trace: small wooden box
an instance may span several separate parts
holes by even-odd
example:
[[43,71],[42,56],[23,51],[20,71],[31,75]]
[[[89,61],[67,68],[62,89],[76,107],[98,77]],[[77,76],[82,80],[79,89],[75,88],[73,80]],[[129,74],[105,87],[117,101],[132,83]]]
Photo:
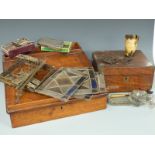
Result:
[[[107,100],[106,96],[102,94],[98,95],[96,95],[90,100],[71,99],[66,103],[54,98],[48,97],[44,95],[33,93],[26,91],[25,91],[23,96],[21,98],[19,103],[15,103],[15,95],[16,91],[13,87],[5,86],[6,102],[6,107],[7,111],[10,115],[11,119],[12,127],[18,127],[32,124],[50,120],[64,117],[69,116],[90,112],[98,110],[105,109]],[[66,67],[86,67],[91,66],[91,64],[87,57],[80,47],[78,43],[73,43],[71,52],[67,54],[52,52],[42,52],[38,49],[36,49],[36,51],[30,55],[34,57],[40,58],[44,58],[48,64],[53,65],[58,68],[63,66]],[[14,61],[14,60],[4,56],[4,60],[3,65],[4,69],[8,68]]]
[[135,55],[129,59],[131,60],[126,62],[124,61],[113,64],[104,63],[103,58],[109,57],[114,58],[123,58],[124,56],[124,51],[98,51],[93,53],[93,64],[96,69],[101,71],[104,75],[106,86],[108,92],[126,92],[131,91],[136,89],[145,90],[150,90],[152,86],[154,73],[154,66],[149,62],[144,54],[140,51],[136,51]]

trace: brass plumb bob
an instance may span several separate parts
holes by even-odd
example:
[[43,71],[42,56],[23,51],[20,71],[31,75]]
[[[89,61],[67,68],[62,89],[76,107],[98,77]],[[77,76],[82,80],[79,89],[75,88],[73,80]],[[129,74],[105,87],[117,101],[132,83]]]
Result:
[[135,35],[131,34],[127,34],[126,36],[125,34],[125,56],[133,56],[136,51],[138,45],[139,37],[138,35],[134,34]]

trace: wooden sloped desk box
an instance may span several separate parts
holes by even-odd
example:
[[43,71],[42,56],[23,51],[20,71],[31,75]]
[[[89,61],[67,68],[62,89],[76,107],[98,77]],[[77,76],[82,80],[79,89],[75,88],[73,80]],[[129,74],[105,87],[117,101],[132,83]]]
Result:
[[[45,96],[45,95],[38,94],[25,91],[23,96],[21,98],[19,103],[15,103],[15,96],[16,90],[13,88],[6,85],[5,85],[6,107],[6,109],[11,119],[12,127],[18,127],[32,124],[50,120],[79,114],[105,109],[107,100],[106,101],[106,96],[102,94],[96,95],[90,100],[86,100],[72,99],[68,101],[70,102],[65,103],[57,99]],[[74,43],[72,46],[72,50],[69,54],[65,54],[53,52],[42,52],[37,49],[34,53],[30,54],[31,56],[39,58],[44,58],[48,64],[53,65],[56,67],[62,67],[60,66],[69,67],[86,67],[91,66],[91,64],[88,59],[87,57],[80,47],[78,43]],[[14,61],[14,60],[7,57],[4,57],[3,61],[3,65],[4,69],[8,68]]]

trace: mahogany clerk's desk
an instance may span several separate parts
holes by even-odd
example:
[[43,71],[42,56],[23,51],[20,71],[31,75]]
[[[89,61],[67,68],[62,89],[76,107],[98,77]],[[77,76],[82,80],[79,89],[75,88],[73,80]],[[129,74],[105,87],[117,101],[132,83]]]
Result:
[[[21,98],[19,103],[15,103],[15,96],[16,90],[13,88],[5,85],[6,103],[6,109],[11,119],[12,127],[16,127],[28,125],[45,121],[64,117],[69,116],[80,114],[93,111],[100,110],[106,108],[106,96],[102,94],[98,95],[95,95],[91,100],[87,100],[71,99],[69,102],[65,103],[57,99],[34,93],[24,91],[24,95]],[[53,65],[56,67],[86,67],[91,66],[91,64],[84,52],[82,50],[78,43],[73,43],[71,52],[68,54],[59,53],[53,52],[42,52],[38,49],[34,52],[30,54],[31,56],[39,58],[44,58],[48,64]],[[5,69],[9,67],[14,61],[14,60],[4,56],[3,61],[3,68]]]

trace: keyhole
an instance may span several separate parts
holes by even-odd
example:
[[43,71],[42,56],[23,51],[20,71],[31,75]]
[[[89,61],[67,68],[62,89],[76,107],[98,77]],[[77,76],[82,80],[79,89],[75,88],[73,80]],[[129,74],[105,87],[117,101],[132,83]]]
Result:
[[124,81],[127,82],[129,79],[129,77],[124,77]]

